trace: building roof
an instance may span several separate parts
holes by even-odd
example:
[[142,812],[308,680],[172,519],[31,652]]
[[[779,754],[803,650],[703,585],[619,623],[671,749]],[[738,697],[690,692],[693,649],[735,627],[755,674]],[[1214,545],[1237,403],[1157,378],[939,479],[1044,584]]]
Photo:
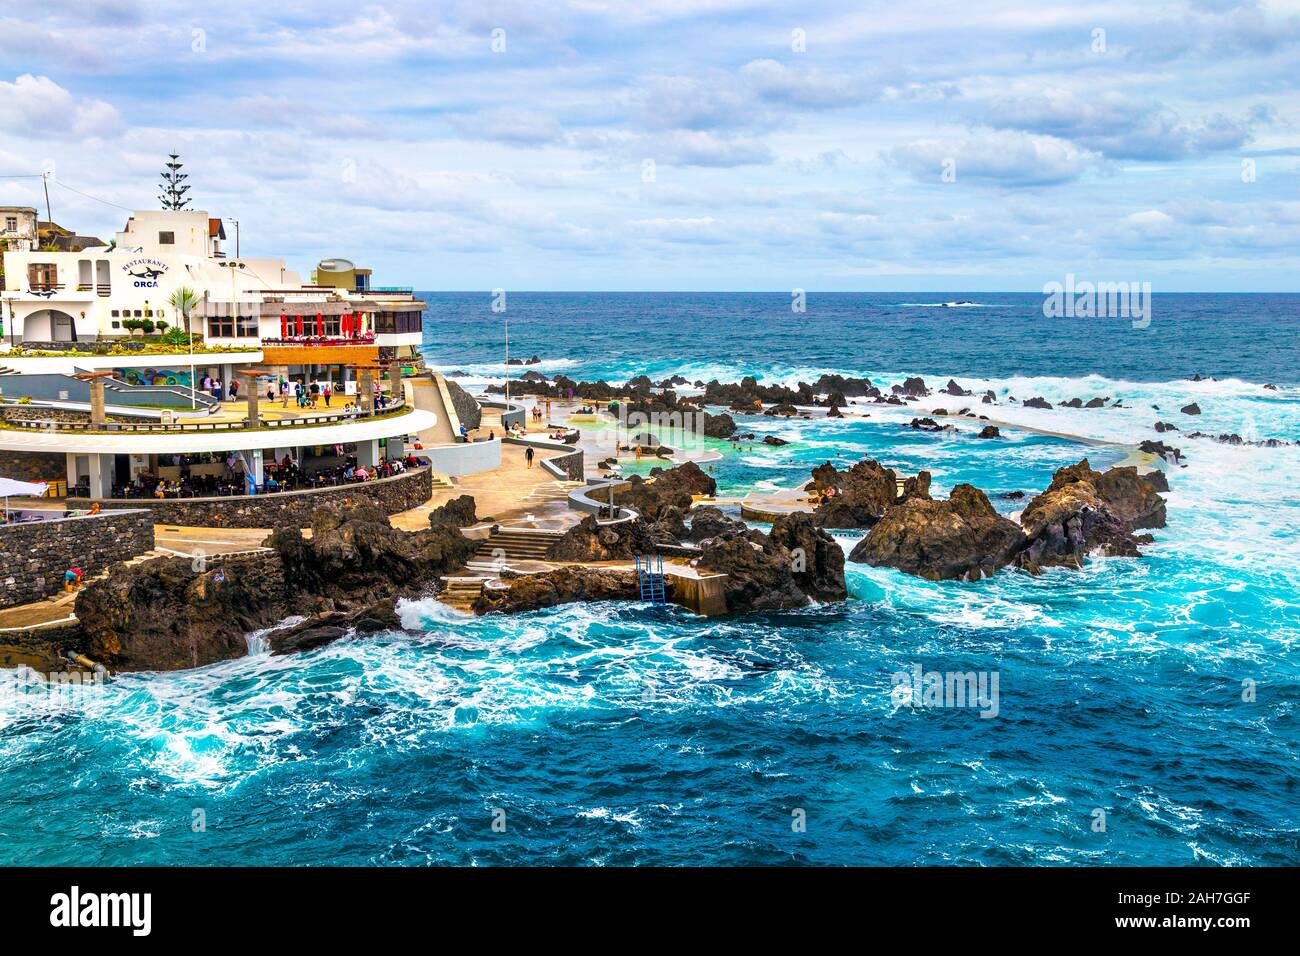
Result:
[[86,249],[106,246],[105,242],[95,237],[77,235],[55,223],[38,220],[37,227],[40,246],[54,245],[58,251],[67,252],[80,252]]

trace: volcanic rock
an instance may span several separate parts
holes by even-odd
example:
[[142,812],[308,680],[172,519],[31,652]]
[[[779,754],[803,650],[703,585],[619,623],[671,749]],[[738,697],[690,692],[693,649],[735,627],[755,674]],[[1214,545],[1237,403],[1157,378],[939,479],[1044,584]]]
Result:
[[467,495],[461,495],[432,510],[429,514],[428,519],[430,527],[445,527],[459,529],[475,525],[479,520],[476,515],[476,503],[474,497]]
[[1200,415],[1202,412],[1198,404],[1194,402],[1181,408],[1180,410],[1183,414],[1192,415]]
[[998,514],[982,491],[968,484],[958,484],[946,501],[918,498],[908,500],[888,509],[863,540],[851,552],[849,560],[874,566],[892,567],[931,580],[965,579],[978,580],[1009,564],[1024,543],[1024,535],[1016,524]]

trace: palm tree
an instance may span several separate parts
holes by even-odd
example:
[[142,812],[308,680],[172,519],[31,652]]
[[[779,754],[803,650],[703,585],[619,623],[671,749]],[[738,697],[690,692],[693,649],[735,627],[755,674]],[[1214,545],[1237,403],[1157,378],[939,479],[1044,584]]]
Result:
[[190,315],[198,306],[200,299],[193,289],[183,286],[176,289],[169,298],[169,303],[174,310],[182,316],[190,352],[191,390],[192,409],[196,407],[195,389],[196,385],[196,379],[193,355],[193,342],[190,319]]

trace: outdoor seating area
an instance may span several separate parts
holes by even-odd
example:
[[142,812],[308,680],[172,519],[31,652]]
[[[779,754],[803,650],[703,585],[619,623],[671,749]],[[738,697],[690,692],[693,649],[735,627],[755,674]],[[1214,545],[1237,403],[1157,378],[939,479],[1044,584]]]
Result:
[[[252,485],[240,470],[225,464],[221,473],[199,472],[204,466],[181,466],[176,476],[139,474],[133,483],[113,486],[112,498],[116,500],[170,500],[195,498],[233,497],[251,494],[271,494],[293,491],[312,490],[392,477],[428,465],[427,461],[412,454],[384,459],[372,468],[359,465],[355,456],[340,456],[337,464],[304,468],[296,461],[288,459],[264,466],[264,482]],[[89,485],[81,484],[69,488],[69,498],[89,498]],[[171,472],[177,469],[173,466],[165,470]]]

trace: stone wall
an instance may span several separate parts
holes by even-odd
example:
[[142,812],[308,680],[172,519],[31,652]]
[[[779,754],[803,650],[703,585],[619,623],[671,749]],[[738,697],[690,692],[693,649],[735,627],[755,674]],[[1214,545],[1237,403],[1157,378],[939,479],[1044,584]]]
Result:
[[62,590],[64,573],[71,567],[79,567],[87,578],[104,570],[113,562],[131,558],[153,549],[153,515],[147,510],[113,510],[96,515],[0,526],[0,607],[33,602]]
[[9,451],[1,451],[0,456],[0,475],[18,480],[31,482],[64,480],[66,476],[66,457],[63,453]]
[[[151,512],[153,523],[183,526],[241,528],[271,528],[282,525],[308,527],[314,510],[329,503],[347,500],[368,500],[377,503],[387,514],[392,515],[422,505],[432,497],[432,472],[427,466],[392,477],[319,489],[247,496],[181,499],[143,500],[98,499],[104,508],[145,508]],[[89,507],[87,499],[72,499],[70,503],[77,507]]]

